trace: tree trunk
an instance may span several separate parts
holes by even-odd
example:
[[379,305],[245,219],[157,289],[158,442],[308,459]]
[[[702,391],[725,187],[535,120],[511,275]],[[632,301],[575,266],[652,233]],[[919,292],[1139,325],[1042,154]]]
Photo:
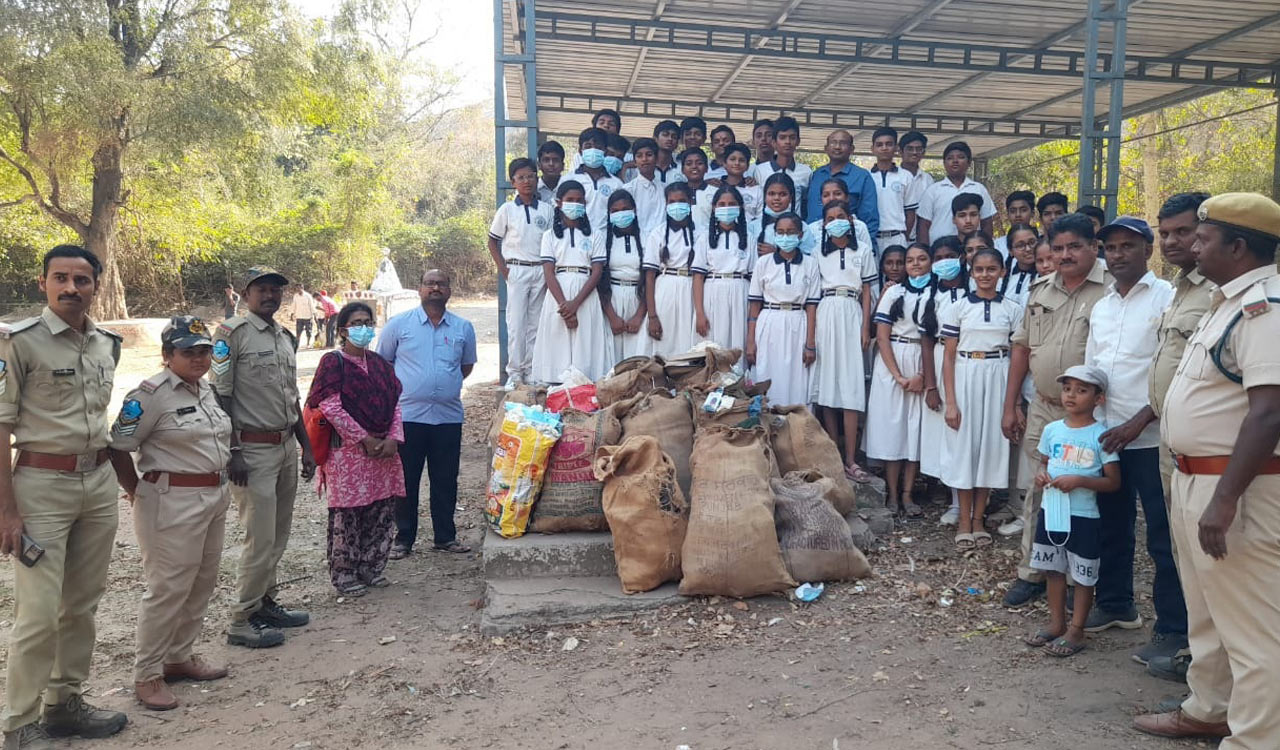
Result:
[[103,265],[99,289],[91,308],[91,316],[96,320],[118,320],[128,318],[124,288],[115,253],[118,209],[122,202],[122,162],[123,144],[119,138],[111,138],[99,145],[93,156],[92,208],[85,242],[86,248],[97,256]]
[[[1147,137],[1141,140],[1143,209],[1148,221],[1155,223],[1161,204],[1161,190],[1159,168],[1159,154],[1160,136],[1154,134],[1159,132],[1158,113],[1152,113],[1143,118],[1141,133]],[[1151,267],[1163,276],[1164,262],[1158,248],[1158,235],[1157,238],[1157,249],[1151,260]]]

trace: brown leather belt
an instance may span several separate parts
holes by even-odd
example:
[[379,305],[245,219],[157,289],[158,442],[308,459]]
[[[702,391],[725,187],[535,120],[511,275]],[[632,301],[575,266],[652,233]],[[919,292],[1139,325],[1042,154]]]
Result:
[[84,473],[95,469],[107,461],[110,454],[108,449],[104,448],[95,453],[72,455],[65,455],[44,453],[20,450],[16,466],[59,471]]
[[168,473],[168,484],[172,487],[216,487],[221,485],[223,480],[223,473],[211,473],[197,474],[155,471],[148,471],[141,476],[143,480],[154,484],[159,482],[162,475]]
[[243,443],[251,443],[272,444],[277,445],[283,443],[285,431],[262,432],[252,431],[241,431],[239,440]]
[[[1178,471],[1183,474],[1194,475],[1224,475],[1231,456],[1199,456],[1195,457],[1173,454],[1173,458]],[[1265,461],[1256,473],[1260,475],[1271,475],[1280,474],[1280,456],[1273,456]]]

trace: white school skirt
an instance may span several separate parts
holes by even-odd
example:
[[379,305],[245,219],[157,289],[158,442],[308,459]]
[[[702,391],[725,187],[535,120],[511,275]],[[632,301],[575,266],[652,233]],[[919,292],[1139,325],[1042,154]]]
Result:
[[[647,356],[651,354],[652,341],[647,332],[647,321],[642,320],[639,331],[633,334],[629,333],[614,334],[614,364],[632,356]],[[640,301],[636,286],[621,286],[615,283],[611,287],[611,302],[614,312],[625,321],[634,316],[640,305]]]
[[[554,298],[549,295],[542,308],[533,360],[532,376],[535,381],[545,383],[559,383],[561,374],[572,364],[593,381],[601,378],[612,368],[614,352],[613,336],[602,309],[596,292],[592,291],[577,311],[578,327],[573,330],[569,330],[560,316]],[[566,300],[575,298],[590,277],[584,273],[562,272],[555,275]]]
[[807,336],[807,313],[803,310],[776,310],[762,309],[756,324],[756,362],[754,370],[754,382],[770,380],[771,384],[767,396],[771,404],[779,406],[803,405],[808,403],[810,369],[804,365],[802,357]]
[[662,339],[656,342],[651,339],[652,353],[667,358],[685,354],[699,341],[694,328],[694,312],[691,276],[666,275],[659,273],[655,280],[655,302],[656,312],[662,328]]
[[[868,406],[864,448],[868,458],[886,461],[920,461],[921,444],[920,437],[921,411],[924,407],[921,394],[909,394],[896,383],[882,358],[878,356],[874,365]],[[902,376],[909,378],[921,372],[920,343],[891,342],[892,351]]]
[[831,296],[822,298],[817,311],[817,355],[812,371],[812,401],[823,406],[864,412],[866,405],[866,394],[864,353],[861,347],[861,336],[863,321],[861,301],[853,297]]
[[957,357],[955,377],[956,398],[961,417],[960,430],[947,430],[946,461],[941,479],[950,487],[958,489],[991,488],[1004,488],[1008,486],[1010,446],[1002,431],[1002,417],[1010,361],[1007,357],[996,359],[971,359]]
[[743,349],[745,345],[748,304],[747,299],[749,283],[748,279],[721,279],[707,278],[704,285],[703,304],[710,326],[707,338],[723,349]]
[[945,423],[945,412],[946,394],[942,368],[945,349],[944,344],[940,341],[935,345],[934,356],[934,372],[941,404],[938,411],[931,410],[922,398],[920,474],[941,479],[944,465],[948,462],[947,446],[954,433]]

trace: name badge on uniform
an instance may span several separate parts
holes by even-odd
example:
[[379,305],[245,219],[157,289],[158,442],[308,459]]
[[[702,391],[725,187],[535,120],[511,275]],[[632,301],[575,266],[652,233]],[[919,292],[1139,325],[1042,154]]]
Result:
[[52,374],[55,376],[72,376],[75,374],[75,370],[72,368],[67,368],[65,369],[59,369],[53,370]]
[[196,413],[197,409],[195,406],[190,406],[186,407],[182,407],[176,410],[176,414],[179,416]]
[[273,356],[275,352],[273,351],[260,351],[256,355],[260,357]]

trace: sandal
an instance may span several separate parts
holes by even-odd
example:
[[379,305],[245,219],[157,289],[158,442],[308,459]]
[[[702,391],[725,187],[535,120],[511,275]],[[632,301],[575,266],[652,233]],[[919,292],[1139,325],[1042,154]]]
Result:
[[390,551],[388,557],[392,560],[400,560],[405,558],[410,554],[411,550],[409,546],[398,543],[394,543]]
[[855,463],[850,466],[845,467],[845,477],[856,483],[863,484],[869,483],[874,479],[873,475]]
[[1083,642],[1077,643],[1073,643],[1064,636],[1062,636],[1044,646],[1044,651],[1053,656],[1059,658],[1067,658],[1075,655],[1086,649],[1087,645]]
[[973,549],[975,545],[974,535],[970,533],[957,533],[954,539],[956,547],[960,550],[965,551]]
[[910,518],[921,518],[924,514],[923,509],[911,500],[908,499],[903,501],[902,507],[905,515]]
[[362,583],[355,583],[337,587],[338,594],[345,597],[355,598],[363,596],[368,593],[368,589],[366,585]]
[[391,582],[387,579],[385,575],[380,575],[368,581],[366,585],[371,588],[385,588],[391,585]]
[[1027,636],[1022,639],[1026,645],[1036,648],[1041,648],[1060,637],[1046,629],[1042,629],[1031,635]]
[[455,540],[443,544],[437,544],[433,545],[433,549],[437,551],[442,551],[460,554],[472,552],[470,547]]
[[992,546],[993,542],[992,536],[987,531],[975,531],[972,534],[976,548],[987,548]]

